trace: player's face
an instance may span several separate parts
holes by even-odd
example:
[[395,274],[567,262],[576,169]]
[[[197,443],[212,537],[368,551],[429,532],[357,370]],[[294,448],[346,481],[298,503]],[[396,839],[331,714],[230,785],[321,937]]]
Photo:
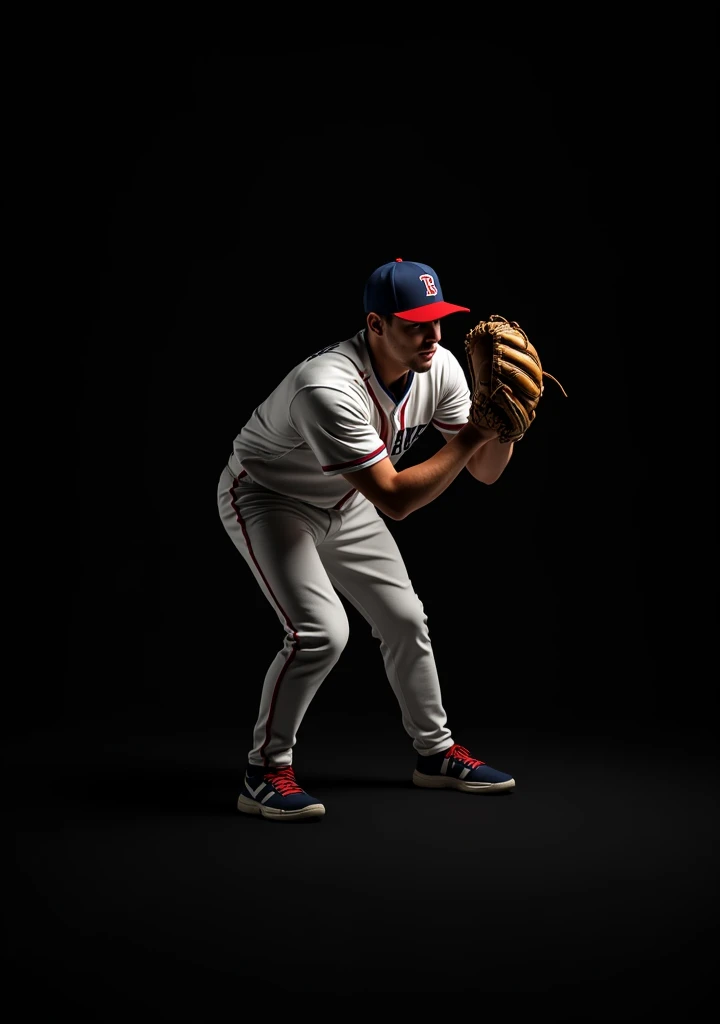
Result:
[[388,357],[405,369],[420,373],[427,372],[430,368],[441,337],[441,320],[419,323],[414,323],[394,316],[389,322],[385,321],[384,328],[385,350]]

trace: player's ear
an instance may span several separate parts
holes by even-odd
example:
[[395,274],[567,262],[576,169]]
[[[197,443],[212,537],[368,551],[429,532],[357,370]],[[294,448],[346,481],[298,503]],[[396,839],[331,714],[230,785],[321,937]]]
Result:
[[368,329],[378,336],[382,335],[383,331],[383,322],[381,317],[377,314],[371,311],[367,316],[367,321]]

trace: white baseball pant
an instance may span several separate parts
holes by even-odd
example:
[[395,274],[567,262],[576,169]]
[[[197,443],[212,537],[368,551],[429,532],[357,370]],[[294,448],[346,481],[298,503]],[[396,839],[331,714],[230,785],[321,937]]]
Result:
[[269,490],[251,481],[233,457],[219,478],[217,501],[222,523],[278,617],[286,636],[265,674],[248,762],[259,765],[291,765],[298,729],[317,690],[337,662],[349,638],[349,621],[338,593],[343,595],[370,624],[373,636],[379,641],[386,674],[400,707],[402,724],[418,753],[429,755],[445,750],[454,742],[446,723],[438,674],[423,605],[415,592],[394,537],[372,503],[363,497],[348,510],[323,509]]

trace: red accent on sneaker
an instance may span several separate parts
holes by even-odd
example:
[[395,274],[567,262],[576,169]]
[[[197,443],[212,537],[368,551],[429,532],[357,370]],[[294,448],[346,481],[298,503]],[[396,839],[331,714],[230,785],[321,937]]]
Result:
[[295,793],[302,793],[304,792],[297,782],[294,775],[294,770],[292,766],[283,766],[269,770],[265,774],[265,779],[272,783],[282,796],[286,796]]
[[445,754],[446,759],[451,757],[464,763],[469,767],[475,768],[486,763],[471,756],[467,749],[455,743]]

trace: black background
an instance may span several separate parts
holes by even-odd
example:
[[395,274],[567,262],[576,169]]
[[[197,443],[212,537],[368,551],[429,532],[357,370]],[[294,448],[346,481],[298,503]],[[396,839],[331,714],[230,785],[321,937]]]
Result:
[[[716,771],[710,725],[714,635],[714,407],[698,397],[714,368],[712,59],[705,59],[707,25],[685,24],[670,61],[671,26],[594,37],[494,42],[491,72],[487,39],[460,38],[247,48],[238,54],[98,50],[67,68],[67,191],[85,278],[75,346],[77,399],[72,423],[72,544],[64,681],[31,700],[8,745],[23,793],[16,835],[21,897],[9,940],[16,973],[42,999],[58,991],[77,1010],[147,1007],[156,1019],[217,1019],[277,1000],[394,992],[417,998],[462,993],[482,1006],[548,994],[556,1016],[638,1020],[702,1000],[708,983],[713,917]],[[548,385],[538,418],[499,483],[487,489],[462,475],[438,500],[392,527],[428,613],[452,729],[479,756],[517,775],[517,793],[479,809],[451,793],[438,812],[405,788],[413,760],[374,640],[350,607],[351,641],[302,724],[295,760],[300,780],[324,798],[329,813],[319,826],[292,831],[239,817],[233,807],[265,669],[280,642],[276,620],[220,526],[215,488],[236,432],[285,371],[307,354],[362,327],[362,285],[375,266],[398,257],[431,264],[448,299],[472,308],[443,322],[444,342],[461,357],[464,332],[493,312],[520,321],[569,396]],[[427,432],[404,464],[427,457],[440,443]]]

